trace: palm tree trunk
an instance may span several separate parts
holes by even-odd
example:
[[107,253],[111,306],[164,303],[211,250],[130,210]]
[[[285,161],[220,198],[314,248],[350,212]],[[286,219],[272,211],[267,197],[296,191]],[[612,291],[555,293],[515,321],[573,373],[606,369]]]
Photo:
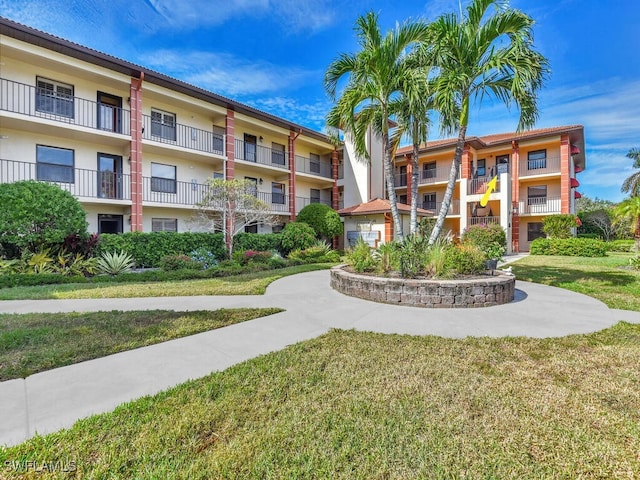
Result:
[[411,161],[412,163],[411,186],[411,194],[410,217],[410,231],[411,235],[415,235],[417,232],[417,225],[418,187],[419,170],[418,169],[419,143],[414,142],[413,147],[413,153]]
[[397,198],[395,190],[395,185],[391,157],[391,152],[389,146],[389,137],[387,131],[382,135],[384,158],[384,172],[388,195],[390,203],[392,217],[394,224],[394,240],[403,241],[403,231],[397,204]]
[[462,123],[459,128],[458,137],[454,156],[446,189],[441,207],[435,224],[429,239],[429,245],[432,245],[441,233],[445,219],[449,210],[453,195],[463,152],[467,128],[466,123]]

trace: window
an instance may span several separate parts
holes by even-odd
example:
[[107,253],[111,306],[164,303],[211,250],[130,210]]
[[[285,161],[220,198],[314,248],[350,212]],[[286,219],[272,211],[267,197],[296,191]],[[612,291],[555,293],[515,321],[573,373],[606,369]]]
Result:
[[285,185],[281,183],[272,182],[272,204],[285,204]]
[[508,154],[506,155],[497,155],[496,157],[497,173],[499,175],[503,173],[508,173],[509,169],[509,156]]
[[176,115],[174,114],[155,109],[151,109],[151,136],[157,137],[168,140],[176,141]]
[[272,233],[280,233],[284,229],[285,225],[286,224],[277,224],[272,226]]
[[528,162],[527,166],[528,170],[542,169],[546,168],[546,149],[540,150],[528,152]]
[[408,198],[406,194],[404,195],[399,195],[398,198],[398,203],[407,205],[407,202]]
[[43,112],[70,118],[74,118],[74,86],[55,81],[37,77],[36,82],[37,86],[36,91],[36,111]]
[[244,133],[244,160],[253,162],[257,162],[257,136]]
[[484,159],[478,159],[476,168],[475,177],[482,177],[486,176],[486,160]]
[[320,157],[318,154],[310,153],[310,172],[313,173],[320,173]]
[[310,189],[310,203],[320,203],[320,190],[318,189]]
[[398,186],[407,186],[407,167],[405,166],[400,166],[399,169],[399,182]]
[[281,165],[285,165],[285,146],[281,144],[275,143],[277,142],[272,142],[271,160],[273,164]]
[[43,181],[66,183],[74,183],[74,150],[40,145],[36,145],[37,179]]
[[252,188],[251,193],[253,196],[257,197],[258,189],[258,179],[254,177],[248,177],[244,176],[245,180],[252,183],[253,184]]
[[422,177],[423,179],[436,178],[436,162],[430,162],[432,163],[427,163],[423,164],[423,173]]
[[156,163],[151,163],[151,191],[155,192],[170,193],[177,193],[176,171],[176,167],[174,166]]
[[533,222],[527,224],[527,240],[530,242],[538,238],[545,238],[545,235],[542,230],[543,224],[542,222]]
[[257,234],[258,232],[258,225],[257,223],[253,223],[251,224],[245,225],[244,229],[245,233],[252,233]]
[[425,193],[423,196],[423,201],[422,208],[424,209],[431,210],[435,210],[436,208],[436,194],[434,193]]
[[123,233],[123,215],[102,214],[98,214],[98,233],[101,234],[105,233],[114,234],[118,234]]
[[178,232],[177,226],[178,220],[175,218],[152,218],[152,232]]
[[547,188],[546,184],[541,186],[532,186],[528,187],[528,205],[537,205],[546,204],[547,198]]

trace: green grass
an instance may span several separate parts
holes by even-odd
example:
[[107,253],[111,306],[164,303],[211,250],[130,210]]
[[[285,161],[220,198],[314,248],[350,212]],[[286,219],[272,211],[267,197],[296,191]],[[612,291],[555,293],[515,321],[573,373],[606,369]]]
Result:
[[0,314],[0,381],[24,377],[38,372],[71,364],[210,330],[283,311],[275,308],[254,309],[223,309],[212,311],[177,312],[173,311],[150,311],[38,314]]
[[48,299],[107,298],[150,297],[171,296],[218,295],[250,295],[263,294],[269,284],[278,279],[294,274],[330,268],[333,264],[307,264],[279,269],[263,271],[229,277],[195,280],[179,280],[160,282],[103,284],[69,284],[17,287],[0,289],[0,300]]
[[559,287],[585,294],[600,300],[611,308],[640,311],[640,271],[621,267],[626,267],[632,255],[621,253],[609,253],[607,257],[592,258],[582,257],[543,256],[530,255],[511,264],[517,279]]
[[[72,429],[37,438],[12,448],[0,449],[0,464],[23,460],[76,462],[76,478],[275,479],[329,479],[516,478],[521,479],[634,478],[640,470],[640,326],[622,323],[602,332],[556,339],[472,338],[461,340],[337,331],[233,367],[163,393],[120,406],[114,412],[79,421]],[[4,474],[9,478],[19,477],[5,466]],[[52,478],[44,473],[37,478]]]

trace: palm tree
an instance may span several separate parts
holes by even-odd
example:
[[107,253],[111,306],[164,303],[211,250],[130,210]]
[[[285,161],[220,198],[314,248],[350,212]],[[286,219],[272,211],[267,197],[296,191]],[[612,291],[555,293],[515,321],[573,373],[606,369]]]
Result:
[[[634,173],[623,181],[622,188],[621,187],[622,192],[629,193],[633,197],[640,196],[640,171]],[[633,168],[640,168],[640,148],[632,148],[627,154],[626,156],[634,161]]]
[[[394,226],[395,237],[401,240],[403,235],[395,192],[389,134],[390,128],[389,122],[391,114],[390,103],[401,95],[408,76],[415,67],[406,61],[408,53],[427,38],[428,26],[422,22],[406,23],[397,26],[383,37],[380,31],[377,14],[370,12],[356,20],[356,32],[361,50],[355,54],[342,54],[328,67],[324,80],[325,89],[335,103],[327,116],[327,125],[344,130],[353,142],[356,154],[370,162],[366,141],[367,132],[371,131],[382,141],[383,151],[384,173]],[[339,82],[346,78],[346,84],[339,97],[337,93]]]
[[623,201],[614,208],[614,215],[618,218],[631,220],[635,243],[635,250],[636,256],[639,255],[640,249],[640,196],[634,196]]
[[[437,70],[434,89],[434,100],[440,115],[441,126],[446,134],[457,131],[457,141],[448,183],[436,223],[428,243],[433,243],[440,233],[450,205],[463,152],[469,117],[469,106],[471,98],[480,101],[485,95],[494,97],[509,106],[512,101],[521,111],[517,131],[533,126],[537,117],[536,95],[548,71],[548,60],[533,49],[532,19],[524,13],[508,7],[504,2],[496,0],[472,0],[466,10],[466,15],[449,14],[441,16],[430,27],[431,39],[424,55],[433,55],[433,64]],[[496,11],[488,14],[489,6],[496,6]]]
[[407,137],[411,140],[413,149],[410,162],[412,166],[410,214],[410,235],[417,234],[417,217],[419,170],[419,148],[422,143],[426,143],[431,122],[428,114],[433,109],[433,105],[428,78],[421,69],[416,69],[413,76],[408,76],[403,95],[391,104],[391,108],[397,121],[397,126],[391,138],[392,148],[392,156],[393,158],[402,138]]

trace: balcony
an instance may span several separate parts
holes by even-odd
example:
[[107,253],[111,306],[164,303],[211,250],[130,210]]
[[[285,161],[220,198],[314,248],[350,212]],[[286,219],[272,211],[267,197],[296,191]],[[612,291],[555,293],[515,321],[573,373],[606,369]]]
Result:
[[[438,216],[440,210],[442,206],[442,202],[424,202],[418,206],[423,209],[432,211],[434,212],[434,216]],[[459,200],[452,200],[447,211],[447,215],[460,215],[460,204]]]
[[163,123],[156,121],[149,115],[142,115],[143,126],[142,135],[143,139],[171,145],[196,151],[220,155],[224,155],[224,136],[213,132],[177,123],[171,124]]
[[296,197],[296,214],[300,212],[303,208],[310,204],[316,203],[320,203],[332,207],[332,202],[329,200],[320,199],[316,198],[300,197]]
[[561,197],[532,197],[519,201],[519,211],[520,215],[552,214],[561,212]]
[[286,151],[278,150],[247,142],[239,139],[235,139],[235,159],[242,160],[281,169],[288,170],[288,156]]
[[474,216],[468,218],[468,226],[479,225],[500,224],[500,217],[498,216],[472,217]]
[[64,166],[46,165],[46,171],[44,166],[35,163],[15,161],[2,159],[0,163],[0,183],[11,183],[26,180],[40,180],[42,177],[64,179],[69,181],[41,180],[58,186],[80,199],[131,200],[130,181],[130,175],[107,171],[90,170]]
[[70,125],[88,128],[125,135],[130,135],[130,111],[121,108],[72,96],[68,96],[5,79],[0,79],[0,110],[25,115],[36,118],[45,119]]
[[[423,185],[436,183],[443,182],[448,182],[451,169],[449,165],[448,167],[440,167],[425,169],[420,170],[419,175],[419,185]],[[461,169],[458,169],[458,174],[457,178],[460,179],[461,177]]]
[[534,160],[520,159],[520,169],[519,176],[524,177],[537,175],[554,174],[560,173],[561,162],[559,157],[550,157],[542,159],[532,159]]
[[[488,183],[495,177],[485,176],[471,179],[468,183],[467,192],[468,195],[483,194],[486,192]],[[500,186],[499,175],[494,192],[500,192]]]
[[322,160],[316,160],[296,155],[296,170],[297,172],[320,176],[325,178],[332,179],[332,167],[330,163]]

